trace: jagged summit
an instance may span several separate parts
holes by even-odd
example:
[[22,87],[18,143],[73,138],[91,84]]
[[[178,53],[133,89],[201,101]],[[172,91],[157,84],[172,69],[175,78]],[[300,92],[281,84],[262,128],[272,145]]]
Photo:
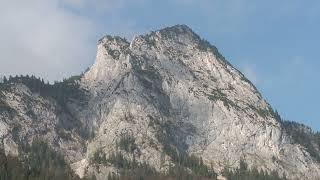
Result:
[[161,31],[171,31],[185,33],[187,32],[188,33],[192,32],[193,33],[192,27],[191,29],[188,25],[184,24],[177,24],[172,26],[166,27],[165,28],[158,30]]
[[[128,42],[123,38],[116,36],[106,36],[99,41],[96,61],[89,72],[85,76],[86,82],[92,87],[96,86],[92,84],[108,83],[121,74],[127,73],[135,69],[143,69],[149,66],[154,67],[172,64],[172,67],[167,69],[164,75],[168,73],[173,74],[177,74],[177,69],[184,69],[190,74],[182,74],[178,76],[189,77],[196,78],[214,80],[214,85],[223,89],[228,89],[231,85],[238,81],[245,81],[245,83],[250,90],[246,92],[238,92],[246,96],[252,96],[251,92],[254,92],[254,96],[258,95],[257,99],[263,99],[253,84],[240,72],[236,69],[218,52],[217,48],[201,38],[196,34],[187,25],[176,25],[142,35],[135,36],[131,42]],[[220,66],[221,70],[227,71],[231,78],[223,77],[216,77],[221,75],[216,66]],[[235,76],[238,80],[234,80]]]
[[[165,28],[150,32],[140,36],[151,36],[157,34],[162,34],[167,35],[171,34],[172,35],[176,35],[176,36],[180,34],[186,35],[186,34],[199,38],[199,36],[188,26],[184,24],[180,24],[169,27],[165,27]],[[130,43],[125,38],[115,35],[117,36],[106,35],[98,41],[98,44],[102,43],[104,39],[107,40],[111,41],[124,42]]]
[[[177,25],[165,28],[155,31],[141,35],[136,35],[130,43],[124,38],[117,36],[113,36],[107,35],[100,39],[98,43],[98,49],[103,49],[104,49],[108,52],[103,52],[103,55],[109,55],[116,59],[120,59],[120,55],[123,55],[123,61],[128,56],[133,55],[133,51],[138,52],[135,50],[139,49],[144,52],[149,49],[153,51],[163,50],[168,49],[168,53],[173,49],[179,49],[181,55],[185,51],[189,51],[193,49],[203,53],[212,53],[220,61],[226,66],[232,66],[219,52],[217,48],[209,43],[209,42],[200,38],[200,36],[193,32],[191,28],[186,25]],[[98,61],[102,58],[97,58],[96,64],[105,64]],[[101,55],[99,50],[98,51],[97,56]]]
[[180,35],[189,35],[190,37],[199,38],[199,36],[188,26],[184,24],[180,25],[176,25],[169,27],[164,28],[157,31],[155,32],[158,32],[164,35],[167,35],[168,37],[172,37]]
[[105,47],[112,46],[118,44],[122,50],[127,48],[129,44],[132,46],[138,41],[139,43],[144,42],[146,46],[153,47],[157,47],[157,42],[162,41],[171,42],[166,44],[171,46],[175,43],[175,46],[179,46],[183,45],[187,46],[190,44],[195,44],[197,48],[202,51],[210,51],[226,64],[231,65],[222,55],[215,46],[211,44],[207,41],[203,39],[188,26],[183,24],[181,25],[176,25],[158,30],[148,33],[140,35],[136,35],[131,42],[119,36],[115,36],[107,35],[102,38],[98,41],[98,45],[103,43]]

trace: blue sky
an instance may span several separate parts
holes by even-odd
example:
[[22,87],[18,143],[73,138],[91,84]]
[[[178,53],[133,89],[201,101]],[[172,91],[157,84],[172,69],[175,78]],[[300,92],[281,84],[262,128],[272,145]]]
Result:
[[97,40],[105,34],[120,35],[130,39],[135,34],[143,33],[176,24],[188,24],[195,32],[215,45],[228,60],[245,74],[258,88],[274,108],[278,110],[285,119],[302,122],[320,131],[320,112],[318,102],[320,102],[320,76],[318,55],[320,38],[320,1],[284,0],[255,1],[249,0],[34,0],[26,1],[12,0],[5,2],[1,2],[0,13],[0,71],[3,75],[32,73],[52,81],[80,73],[94,62]]

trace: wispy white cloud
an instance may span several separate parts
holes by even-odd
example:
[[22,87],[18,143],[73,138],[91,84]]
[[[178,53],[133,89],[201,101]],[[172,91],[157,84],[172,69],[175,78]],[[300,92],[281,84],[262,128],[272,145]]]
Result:
[[79,68],[83,68],[93,58],[92,53],[93,49],[90,45],[91,36],[96,31],[90,20],[74,14],[60,7],[59,2],[55,0],[35,0],[25,1],[11,0],[1,3],[0,11],[0,65],[0,72],[4,74],[23,74],[32,73],[50,80],[58,79],[66,77],[79,71]]
[[[13,0],[1,2],[0,11],[0,75],[33,74],[40,76],[51,81],[77,74],[84,70],[94,61],[95,55],[96,42],[100,37],[107,33],[119,34],[128,38],[132,37],[135,32],[135,22],[131,20],[115,17],[111,14],[116,12],[120,9],[127,6],[126,3],[134,0],[29,0],[27,1]],[[137,0],[137,3],[141,3],[145,0]],[[100,18],[99,16],[105,17],[105,19]]]

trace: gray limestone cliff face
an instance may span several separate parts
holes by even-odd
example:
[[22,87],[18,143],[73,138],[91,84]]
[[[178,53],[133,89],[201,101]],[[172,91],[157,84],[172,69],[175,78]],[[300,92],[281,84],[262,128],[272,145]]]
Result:
[[[164,172],[175,163],[167,151],[168,147],[178,152],[201,157],[207,165],[212,166],[218,173],[225,167],[238,167],[240,159],[244,159],[250,166],[269,171],[276,170],[280,175],[284,173],[292,179],[317,179],[320,175],[320,166],[301,145],[292,143],[291,139],[282,129],[281,125],[276,119],[275,114],[270,106],[262,97],[255,87],[241,73],[225,60],[215,47],[203,40],[188,27],[184,25],[178,25],[143,35],[137,36],[130,42],[119,37],[107,36],[99,40],[96,60],[94,64],[82,77],[79,83],[81,88],[87,92],[88,99],[86,106],[79,108],[77,103],[69,103],[68,107],[82,127],[92,135],[90,138],[84,138],[71,129],[65,131],[73,135],[71,139],[59,142],[57,148],[61,150],[72,165],[73,169],[81,176],[92,173],[96,175],[98,179],[103,179],[110,171],[117,172],[116,167],[100,165],[99,170],[92,163],[92,158],[96,152],[103,152],[106,157],[113,153],[120,151],[128,158],[134,157],[138,162],[146,162],[157,170]],[[47,99],[29,94],[25,96],[34,98],[37,105],[36,116],[47,120],[35,129],[40,129],[44,126],[51,130],[59,121],[59,117],[63,119],[68,118],[51,110],[56,106]],[[20,136],[30,137],[28,133],[32,135],[40,133],[33,131],[32,118],[24,116],[27,112],[20,108],[25,105],[20,101],[10,100],[10,96],[16,98],[20,95],[14,91],[3,96],[8,105],[19,112],[20,124],[24,124]],[[0,128],[0,136],[7,151],[13,153],[18,153],[14,139],[11,133],[13,126],[8,124],[12,121],[19,121],[1,115]],[[135,148],[129,153],[118,147],[118,142],[125,136],[134,137]],[[60,139],[58,134],[54,131],[45,131],[48,141],[57,143],[54,138]]]
[[88,146],[89,155],[99,148],[103,149],[107,154],[116,150],[115,142],[125,134],[129,133],[133,135],[138,146],[137,155],[141,161],[146,161],[159,170],[164,170],[170,163],[170,157],[163,154],[164,142],[159,137],[159,131],[163,131],[173,137],[164,139],[177,150],[202,157],[206,163],[214,166],[218,171],[226,166],[231,167],[237,166],[241,158],[245,159],[249,164],[267,170],[276,170],[280,173],[284,173],[293,178],[315,178],[320,176],[319,166],[301,146],[290,143],[290,139],[282,130],[280,123],[275,119],[273,110],[261,96],[257,90],[240,72],[230,65],[216,49],[198,36],[189,28],[183,25],[179,25],[144,35],[136,36],[130,43],[120,38],[107,36],[99,41],[96,63],[92,67],[84,76],[82,80],[83,86],[89,90],[93,96],[91,103],[96,105],[96,137]]

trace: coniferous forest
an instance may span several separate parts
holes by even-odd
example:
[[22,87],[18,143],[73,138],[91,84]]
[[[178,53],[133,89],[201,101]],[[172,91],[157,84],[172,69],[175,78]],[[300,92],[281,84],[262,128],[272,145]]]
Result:
[[21,83],[27,86],[33,93],[37,93],[42,96],[46,97],[50,97],[54,99],[62,106],[64,106],[66,102],[69,98],[80,98],[84,97],[83,93],[85,93],[83,91],[79,91],[79,86],[76,81],[80,79],[81,76],[73,76],[60,82],[61,81],[56,81],[52,84],[43,80],[32,75],[33,76],[25,75],[27,76],[20,75],[22,76],[17,76],[13,77],[11,76],[8,78],[4,77],[2,82],[4,83],[0,84],[0,89],[10,87],[11,84],[16,83]]
[[63,156],[51,149],[46,143],[41,141],[35,140],[30,147],[25,147],[29,153],[22,155],[18,157],[6,156],[4,151],[1,149],[0,156],[0,180],[55,180],[53,179],[78,180],[79,178],[72,171],[65,161]]
[[230,170],[226,168],[223,172],[223,176],[227,178],[229,180],[286,180],[286,176],[284,175],[280,176],[276,171],[269,173],[266,172],[261,170],[259,171],[258,169],[254,168],[249,169],[247,164],[242,159],[240,162],[239,168],[238,168],[234,170]]

